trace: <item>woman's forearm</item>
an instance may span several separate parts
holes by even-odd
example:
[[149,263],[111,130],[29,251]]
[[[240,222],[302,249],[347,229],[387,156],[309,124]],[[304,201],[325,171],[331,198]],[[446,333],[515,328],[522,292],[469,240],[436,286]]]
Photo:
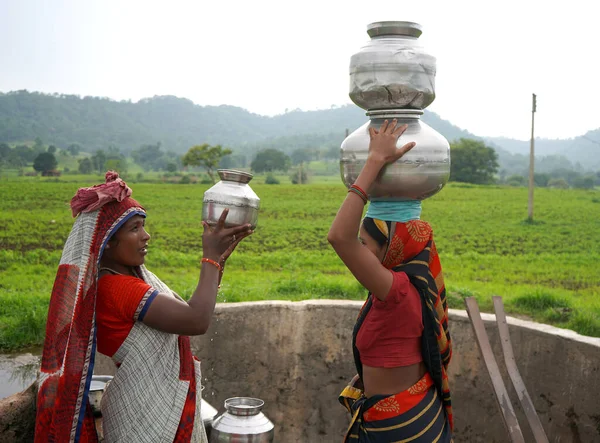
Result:
[[198,284],[192,296],[188,302],[188,304],[194,311],[195,322],[199,329],[200,334],[205,333],[209,326],[215,307],[218,287],[221,277],[221,273],[217,267],[210,263],[203,262],[202,265]]
[[[350,240],[355,241],[357,236],[364,207],[364,201],[355,193],[349,191],[333,222],[328,235],[328,241],[331,243]],[[367,192],[377,177],[383,166],[384,162],[368,159],[354,184],[366,192]]]

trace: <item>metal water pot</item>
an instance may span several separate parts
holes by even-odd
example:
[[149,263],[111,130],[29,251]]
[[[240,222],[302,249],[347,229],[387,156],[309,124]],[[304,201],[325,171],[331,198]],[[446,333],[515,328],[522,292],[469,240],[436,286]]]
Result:
[[229,212],[226,219],[225,225],[228,227],[246,224],[250,224],[253,230],[257,226],[258,213],[260,205],[260,199],[248,184],[254,176],[247,172],[225,169],[221,169],[217,171],[221,180],[205,192],[203,199],[202,220],[206,221],[211,225],[216,224],[225,208],[229,208]]
[[225,400],[224,405],[227,410],[213,420],[209,443],[272,443],[274,440],[274,425],[261,411],[264,405],[264,401],[255,398],[245,397],[236,397]]
[[378,129],[386,118],[389,122],[394,118],[398,119],[398,125],[407,124],[408,128],[398,140],[397,146],[400,147],[409,142],[416,141],[416,146],[399,160],[386,166],[371,187],[366,191],[370,199],[393,200],[422,200],[439,192],[448,181],[450,173],[450,147],[448,142],[442,135],[419,119],[423,111],[413,110],[391,109],[392,110],[370,111],[366,113],[371,120],[352,133],[342,142],[341,149],[340,169],[342,181],[348,188],[355,182],[367,159],[370,139],[368,129],[371,125]]
[[366,31],[372,39],[358,52],[351,57],[349,96],[356,105],[366,110],[399,108],[412,109],[424,109],[435,100],[435,91],[436,59],[424,50],[418,39],[422,32],[420,24],[401,21],[383,21],[369,24]]

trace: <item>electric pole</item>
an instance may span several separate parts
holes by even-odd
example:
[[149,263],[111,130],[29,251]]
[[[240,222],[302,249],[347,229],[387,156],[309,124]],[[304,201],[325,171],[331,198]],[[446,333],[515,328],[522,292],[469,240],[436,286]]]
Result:
[[529,189],[528,212],[528,220],[533,222],[533,210],[534,188],[534,117],[536,110],[536,94],[532,94],[532,111],[531,130],[530,153],[529,178]]

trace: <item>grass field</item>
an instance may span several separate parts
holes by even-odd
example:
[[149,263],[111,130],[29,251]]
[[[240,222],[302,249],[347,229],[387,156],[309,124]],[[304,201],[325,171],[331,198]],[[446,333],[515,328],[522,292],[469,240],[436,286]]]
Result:
[[[535,222],[527,223],[527,188],[520,188],[450,184],[438,195],[424,202],[423,218],[432,224],[441,258],[451,307],[462,309],[464,297],[476,296],[483,311],[492,311],[491,295],[502,295],[508,312],[574,330],[585,335],[600,336],[600,191],[536,189]],[[229,260],[218,302],[229,302],[274,299],[299,300],[312,298],[343,299],[364,299],[365,292],[344,267],[326,241],[327,230],[346,192],[339,179],[324,178],[307,185],[292,185],[283,176],[281,185],[264,185],[264,177],[259,176],[250,184],[261,198],[259,224],[254,235],[242,244]],[[0,351],[13,350],[42,344],[49,297],[62,248],[72,225],[68,202],[79,186],[87,186],[101,182],[100,176],[64,176],[57,180],[34,177],[11,178],[0,181]],[[197,283],[201,253],[201,228],[200,219],[203,192],[211,185],[189,185],[138,183],[130,180],[134,195],[148,210],[147,228],[152,236],[146,265],[182,296],[190,295]]]

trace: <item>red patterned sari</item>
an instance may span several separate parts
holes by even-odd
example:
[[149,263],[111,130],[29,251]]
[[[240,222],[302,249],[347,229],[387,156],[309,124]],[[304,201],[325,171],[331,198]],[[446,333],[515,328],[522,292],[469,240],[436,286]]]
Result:
[[[145,216],[145,210],[129,196],[131,192],[115,173],[107,173],[107,184],[81,190],[72,201],[74,215],[79,214],[64,247],[51,296],[42,360],[38,381],[37,407],[35,442],[97,442],[98,438],[88,397],[93,370],[97,341],[96,309],[98,290],[98,272],[100,257],[109,238],[131,217],[137,214]],[[200,376],[199,362],[194,361],[188,338],[165,333],[149,328],[136,318],[130,333],[114,355],[113,360],[120,365],[102,399],[103,426],[105,430],[105,441],[175,441],[189,442],[207,440],[200,416]],[[162,293],[170,294],[168,287],[142,266],[137,269],[140,276],[148,285]],[[191,395],[194,399],[192,410],[184,406]],[[140,301],[140,313],[147,299]],[[155,385],[159,388],[147,389]]]
[[354,386],[362,374],[362,365],[359,352],[355,345],[358,332],[373,303],[371,294],[359,314],[353,333],[353,351],[358,374],[340,395],[339,400],[353,416],[345,438],[345,443],[350,441],[381,443],[394,441],[431,442],[452,442],[453,421],[450,391],[446,371],[452,355],[452,349],[448,323],[448,314],[442,270],[430,225],[424,221],[414,220],[404,223],[392,222],[370,219],[367,231],[375,238],[385,238],[388,248],[382,264],[387,268],[406,273],[421,296],[423,321],[422,351],[423,359],[428,371],[425,376],[409,389],[391,396],[378,395],[366,398],[361,390]]

